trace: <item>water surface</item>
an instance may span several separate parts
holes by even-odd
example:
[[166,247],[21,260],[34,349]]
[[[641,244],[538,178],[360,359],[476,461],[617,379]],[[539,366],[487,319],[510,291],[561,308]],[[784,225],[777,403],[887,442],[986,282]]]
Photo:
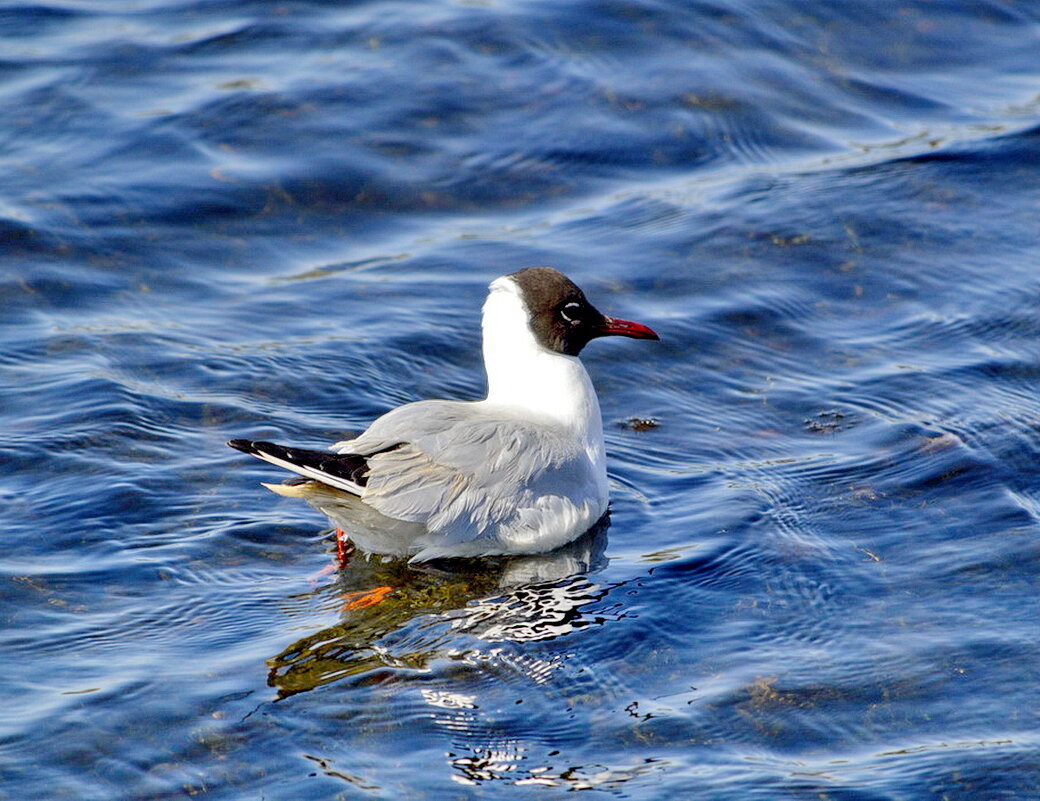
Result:
[[[0,797],[102,799],[548,798],[568,789],[627,799],[1027,799],[1039,786],[1040,577],[1040,268],[1036,199],[1040,186],[1040,13],[1028,2],[867,3],[483,2],[260,3],[243,0],[94,0],[0,6],[0,345],[3,561],[0,597],[7,682],[0,692]],[[663,342],[595,341],[583,355],[603,405],[612,490],[610,524],[550,557],[422,567],[363,557],[330,574],[334,546],[320,514],[259,487],[279,473],[223,446],[236,435],[322,446],[402,401],[481,396],[479,308],[490,279],[534,263],[565,270],[603,311],[653,325]],[[379,605],[356,603],[376,587],[393,587]]]

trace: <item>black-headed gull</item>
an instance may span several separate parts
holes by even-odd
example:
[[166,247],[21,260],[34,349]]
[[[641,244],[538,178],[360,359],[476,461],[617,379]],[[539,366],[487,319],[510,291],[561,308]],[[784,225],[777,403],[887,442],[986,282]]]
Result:
[[645,325],[604,316],[588,302],[582,290],[561,273],[548,267],[532,267],[493,280],[483,311],[483,352],[488,384],[487,399],[472,402],[431,400],[409,403],[380,416],[360,437],[335,443],[329,452],[240,439],[227,443],[232,447],[356,497],[343,501],[370,515],[372,509],[397,530],[395,547],[381,548],[370,518],[355,534],[345,533],[365,550],[403,550],[418,562],[436,558],[547,553],[579,537],[603,516],[608,506],[608,485],[601,415],[596,394],[578,354],[592,338],[615,335],[654,340],[659,336]]

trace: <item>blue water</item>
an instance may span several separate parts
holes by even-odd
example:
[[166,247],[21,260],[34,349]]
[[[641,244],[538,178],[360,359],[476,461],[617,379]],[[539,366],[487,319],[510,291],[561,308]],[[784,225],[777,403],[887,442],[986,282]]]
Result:
[[[0,580],[0,798],[99,799],[553,798],[580,789],[590,797],[890,801],[1040,798],[1040,63],[1040,7],[1031,2],[619,2],[250,2],[246,0],[57,0],[0,5],[0,526],[4,542]],[[223,446],[235,435],[322,446],[398,403],[430,397],[475,398],[482,392],[478,313],[488,281],[534,263],[565,270],[603,311],[654,326],[663,342],[595,341],[583,354],[603,404],[612,490],[611,522],[561,556],[426,568],[364,557],[330,574],[335,545],[316,511],[259,487],[279,472]],[[358,592],[393,587],[380,605],[348,608]]]

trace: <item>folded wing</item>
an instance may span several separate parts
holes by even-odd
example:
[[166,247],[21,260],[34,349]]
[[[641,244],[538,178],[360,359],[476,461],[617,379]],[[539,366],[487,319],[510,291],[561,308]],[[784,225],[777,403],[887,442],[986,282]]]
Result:
[[590,458],[576,442],[549,424],[543,425],[482,409],[478,415],[473,413],[474,404],[444,401],[427,401],[405,405],[381,417],[360,437],[335,444],[334,451],[344,456],[363,457],[367,466],[360,498],[387,517],[425,524],[440,546],[473,542],[475,551],[480,549],[477,540],[545,536],[540,529],[550,523],[562,530],[591,525],[604,511],[590,503],[577,508],[570,498],[597,498],[596,479]]

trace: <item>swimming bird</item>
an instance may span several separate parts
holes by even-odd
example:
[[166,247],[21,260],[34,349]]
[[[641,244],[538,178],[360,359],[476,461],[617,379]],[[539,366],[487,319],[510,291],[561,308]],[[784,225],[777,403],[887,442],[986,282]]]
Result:
[[[597,395],[578,354],[594,338],[612,335],[657,341],[658,335],[646,325],[605,316],[591,305],[580,288],[558,270],[533,266],[493,280],[483,308],[483,354],[487,378],[487,398],[477,401],[424,400],[403,405],[379,417],[360,436],[335,443],[328,452],[242,439],[231,440],[227,445],[320,483],[309,492],[271,488],[286,494],[308,497],[319,508],[351,509],[367,518],[357,531],[346,534],[366,550],[403,551],[416,563],[438,558],[547,553],[581,536],[607,512],[608,484],[601,416]],[[372,533],[384,520],[394,546],[383,545]]]

